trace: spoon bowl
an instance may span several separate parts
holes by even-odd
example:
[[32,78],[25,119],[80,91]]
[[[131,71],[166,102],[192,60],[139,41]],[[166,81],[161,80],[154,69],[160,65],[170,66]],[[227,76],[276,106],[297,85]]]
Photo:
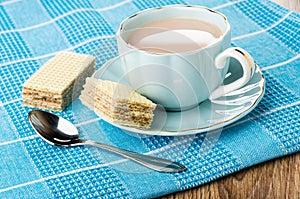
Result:
[[66,119],[62,118],[48,112],[38,110],[34,110],[30,112],[29,111],[28,118],[30,122],[30,123],[35,130],[41,137],[44,140],[48,143],[52,145],[61,146],[67,146],[82,145],[82,143],[79,138],[79,133],[76,127]]
[[40,135],[43,140],[50,144],[58,146],[64,146],[68,147],[70,146],[89,145],[101,148],[105,150],[113,152],[136,162],[154,170],[161,172],[180,172],[186,170],[186,167],[178,163],[168,160],[147,155],[137,153],[122,149],[112,146],[101,143],[96,142],[89,140],[84,140],[80,139],[78,130],[72,123],[65,119],[49,112],[44,111],[40,110],[34,110],[29,112],[28,117],[29,121],[31,125],[38,135]]

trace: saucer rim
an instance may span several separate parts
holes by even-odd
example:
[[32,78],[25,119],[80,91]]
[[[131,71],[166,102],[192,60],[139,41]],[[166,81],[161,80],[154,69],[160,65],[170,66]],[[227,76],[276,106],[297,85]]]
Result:
[[[156,136],[154,135],[163,136],[175,136],[192,135],[199,134],[218,129],[233,123],[234,122],[248,114],[250,112],[258,105],[262,98],[265,92],[265,77],[257,63],[255,63],[255,66],[257,71],[261,76],[263,83],[260,90],[260,94],[256,99],[254,103],[247,109],[240,113],[232,117],[225,121],[216,123],[213,124],[208,126],[190,129],[182,130],[178,131],[166,130],[160,129],[162,130],[141,129],[133,127],[119,125],[111,121],[107,118],[97,113],[96,113],[101,119],[110,124],[116,127],[129,132],[134,133],[149,135]],[[103,69],[102,66],[99,70]],[[200,104],[199,103],[198,107],[202,105]]]

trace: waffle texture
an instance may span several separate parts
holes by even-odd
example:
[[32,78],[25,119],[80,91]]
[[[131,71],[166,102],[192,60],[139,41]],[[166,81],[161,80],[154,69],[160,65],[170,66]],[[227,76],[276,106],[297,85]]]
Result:
[[99,114],[103,117],[114,123],[127,126],[141,128],[149,128],[153,120],[153,112],[156,106],[153,102],[131,89],[124,85],[111,81],[92,78],[87,78],[86,83],[82,92],[79,98],[81,102],[92,110]]
[[94,73],[95,69],[95,59],[93,56],[80,54],[71,52],[60,52],[53,58],[48,61],[34,74],[24,83],[23,88],[22,95],[23,101],[23,105],[35,108],[42,108],[55,111],[62,111],[71,103],[72,99],[78,96],[81,90],[86,78],[90,76]]

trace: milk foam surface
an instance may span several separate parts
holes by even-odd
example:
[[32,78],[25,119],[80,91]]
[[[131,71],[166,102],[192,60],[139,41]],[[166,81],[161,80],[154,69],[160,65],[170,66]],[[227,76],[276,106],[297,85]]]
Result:
[[199,20],[194,19],[182,18],[168,18],[170,19],[165,19],[146,24],[142,27],[137,29],[130,34],[128,38],[127,42],[132,45],[139,49],[154,53],[175,53],[191,51],[199,49],[204,47],[216,41],[222,34],[220,29],[216,26],[207,22]]

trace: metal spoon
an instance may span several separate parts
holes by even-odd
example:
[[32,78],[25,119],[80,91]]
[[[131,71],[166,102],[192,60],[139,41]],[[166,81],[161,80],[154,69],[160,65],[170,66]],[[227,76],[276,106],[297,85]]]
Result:
[[101,148],[105,150],[113,152],[132,160],[154,170],[161,172],[180,172],[186,170],[186,167],[178,163],[168,160],[151,156],[140,154],[122,149],[112,146],[96,142],[89,140],[83,140],[79,138],[79,133],[76,127],[70,122],[63,118],[57,116],[51,113],[39,110],[34,110],[28,113],[28,118],[30,123],[34,129],[44,140],[50,144],[54,145],[63,146],[70,146],[89,145]]

